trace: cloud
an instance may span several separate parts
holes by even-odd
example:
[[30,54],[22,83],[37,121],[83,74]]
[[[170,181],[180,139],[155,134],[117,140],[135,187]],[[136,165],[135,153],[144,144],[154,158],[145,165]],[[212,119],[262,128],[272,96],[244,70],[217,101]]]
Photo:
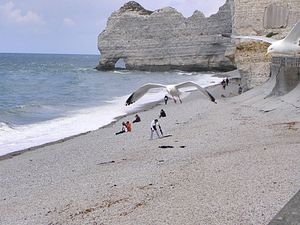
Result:
[[74,21],[72,19],[68,18],[64,18],[63,21],[63,25],[68,27],[72,27],[76,25]]
[[9,2],[5,3],[7,4],[0,5],[0,15],[2,16],[10,22],[18,24],[44,24],[44,22],[40,16],[36,13],[30,10],[25,12],[22,12],[22,10],[15,7],[15,4],[11,1]]

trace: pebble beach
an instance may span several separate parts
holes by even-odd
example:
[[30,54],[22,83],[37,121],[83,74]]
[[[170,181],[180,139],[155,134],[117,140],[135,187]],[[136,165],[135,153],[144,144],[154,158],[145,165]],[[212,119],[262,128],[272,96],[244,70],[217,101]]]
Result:
[[[166,106],[162,103],[150,109],[139,112],[141,122],[133,124],[132,132],[115,136],[115,132],[120,131],[122,121],[134,121],[134,115],[130,115],[104,128],[33,149],[2,157],[0,161],[0,225],[44,224],[51,225],[76,224],[80,225],[155,224],[190,225],[201,224],[227,224],[260,225],[267,224],[300,188],[300,138],[299,134],[300,124],[300,108],[297,98],[299,90],[283,97],[266,96],[272,84],[272,79],[262,86],[239,95],[237,81],[231,80],[225,91],[218,85],[209,89],[217,99],[216,105],[195,91],[184,99],[182,104],[176,104],[170,100]],[[161,109],[165,110],[167,117],[159,120],[166,137],[158,139],[150,140],[150,122],[159,115]]]

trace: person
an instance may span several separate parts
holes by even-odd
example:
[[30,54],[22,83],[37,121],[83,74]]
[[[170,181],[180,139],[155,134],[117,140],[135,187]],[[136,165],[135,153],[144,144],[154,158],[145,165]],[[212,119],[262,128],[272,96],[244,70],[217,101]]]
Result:
[[242,92],[242,88],[240,84],[239,83],[238,93],[241,94]]
[[127,132],[131,132],[132,131],[131,128],[131,124],[128,120],[126,123]]
[[222,86],[225,91],[226,84],[225,79],[223,79],[221,83]]
[[120,131],[114,134],[116,135],[124,133],[127,131],[126,123],[124,122],[122,122],[122,127],[121,131]]
[[225,82],[226,80],[226,84],[228,87],[229,83],[229,80],[227,76],[226,78]]
[[150,127],[151,131],[150,141],[151,140],[153,139],[153,133],[155,132],[158,138],[160,138],[160,136],[157,130],[157,126],[159,129],[162,137],[163,135],[163,134],[160,124],[158,123],[158,119],[154,119],[151,123]]
[[165,105],[167,105],[168,100],[168,96],[166,94],[164,98]]
[[166,117],[166,113],[165,112],[162,108],[160,112],[159,118],[164,117]]
[[141,120],[138,114],[136,114],[135,117],[135,119],[132,123],[140,122]]

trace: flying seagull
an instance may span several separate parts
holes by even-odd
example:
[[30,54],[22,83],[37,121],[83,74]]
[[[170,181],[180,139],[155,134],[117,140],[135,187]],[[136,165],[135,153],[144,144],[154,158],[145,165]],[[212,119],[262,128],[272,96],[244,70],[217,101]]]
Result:
[[238,36],[232,35],[222,34],[223,37],[229,37],[237,39],[245,39],[261,41],[271,44],[268,48],[267,50],[267,54],[273,53],[286,54],[295,54],[300,53],[300,19],[294,26],[292,29],[284,39],[278,40],[261,36]]
[[205,95],[212,101],[216,103],[214,97],[206,90],[197,84],[191,81],[187,81],[189,82],[185,82],[173,85],[166,85],[154,83],[149,83],[142,86],[130,95],[128,99],[126,100],[126,104],[124,105],[129,105],[134,103],[144,95],[151,89],[156,88],[161,88],[166,89],[169,94],[173,97],[175,104],[176,102],[176,98],[178,98],[181,104],[182,102],[181,98],[180,100],[180,95],[181,93],[179,89],[184,88],[191,87],[195,87]]

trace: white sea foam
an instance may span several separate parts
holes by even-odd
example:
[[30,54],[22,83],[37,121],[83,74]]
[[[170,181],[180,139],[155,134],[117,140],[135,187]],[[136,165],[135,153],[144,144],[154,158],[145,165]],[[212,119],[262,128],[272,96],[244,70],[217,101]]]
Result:
[[18,126],[14,129],[10,128],[7,124],[1,123],[0,132],[0,155],[4,155],[16,151],[44,144],[82,133],[99,129],[100,128],[111,123],[118,117],[132,113],[144,107],[145,103],[154,102],[162,99],[162,93],[153,93],[148,95],[136,104],[126,107],[124,104],[128,96],[119,97],[107,103],[108,104],[100,107],[82,109],[82,110],[70,113],[68,117],[63,117],[43,122],[30,125]]
[[127,70],[126,70],[114,70],[113,73],[120,74],[127,74],[131,72]]
[[71,113],[69,116],[30,125],[23,126],[19,126],[14,129],[10,129],[7,127],[1,128],[0,143],[0,156],[14,151],[20,150],[39,145],[58,140],[67,137],[82,133],[93,130],[95,130],[112,122],[116,116],[120,116],[126,114],[122,107],[117,104],[110,104],[97,108],[90,108]]

